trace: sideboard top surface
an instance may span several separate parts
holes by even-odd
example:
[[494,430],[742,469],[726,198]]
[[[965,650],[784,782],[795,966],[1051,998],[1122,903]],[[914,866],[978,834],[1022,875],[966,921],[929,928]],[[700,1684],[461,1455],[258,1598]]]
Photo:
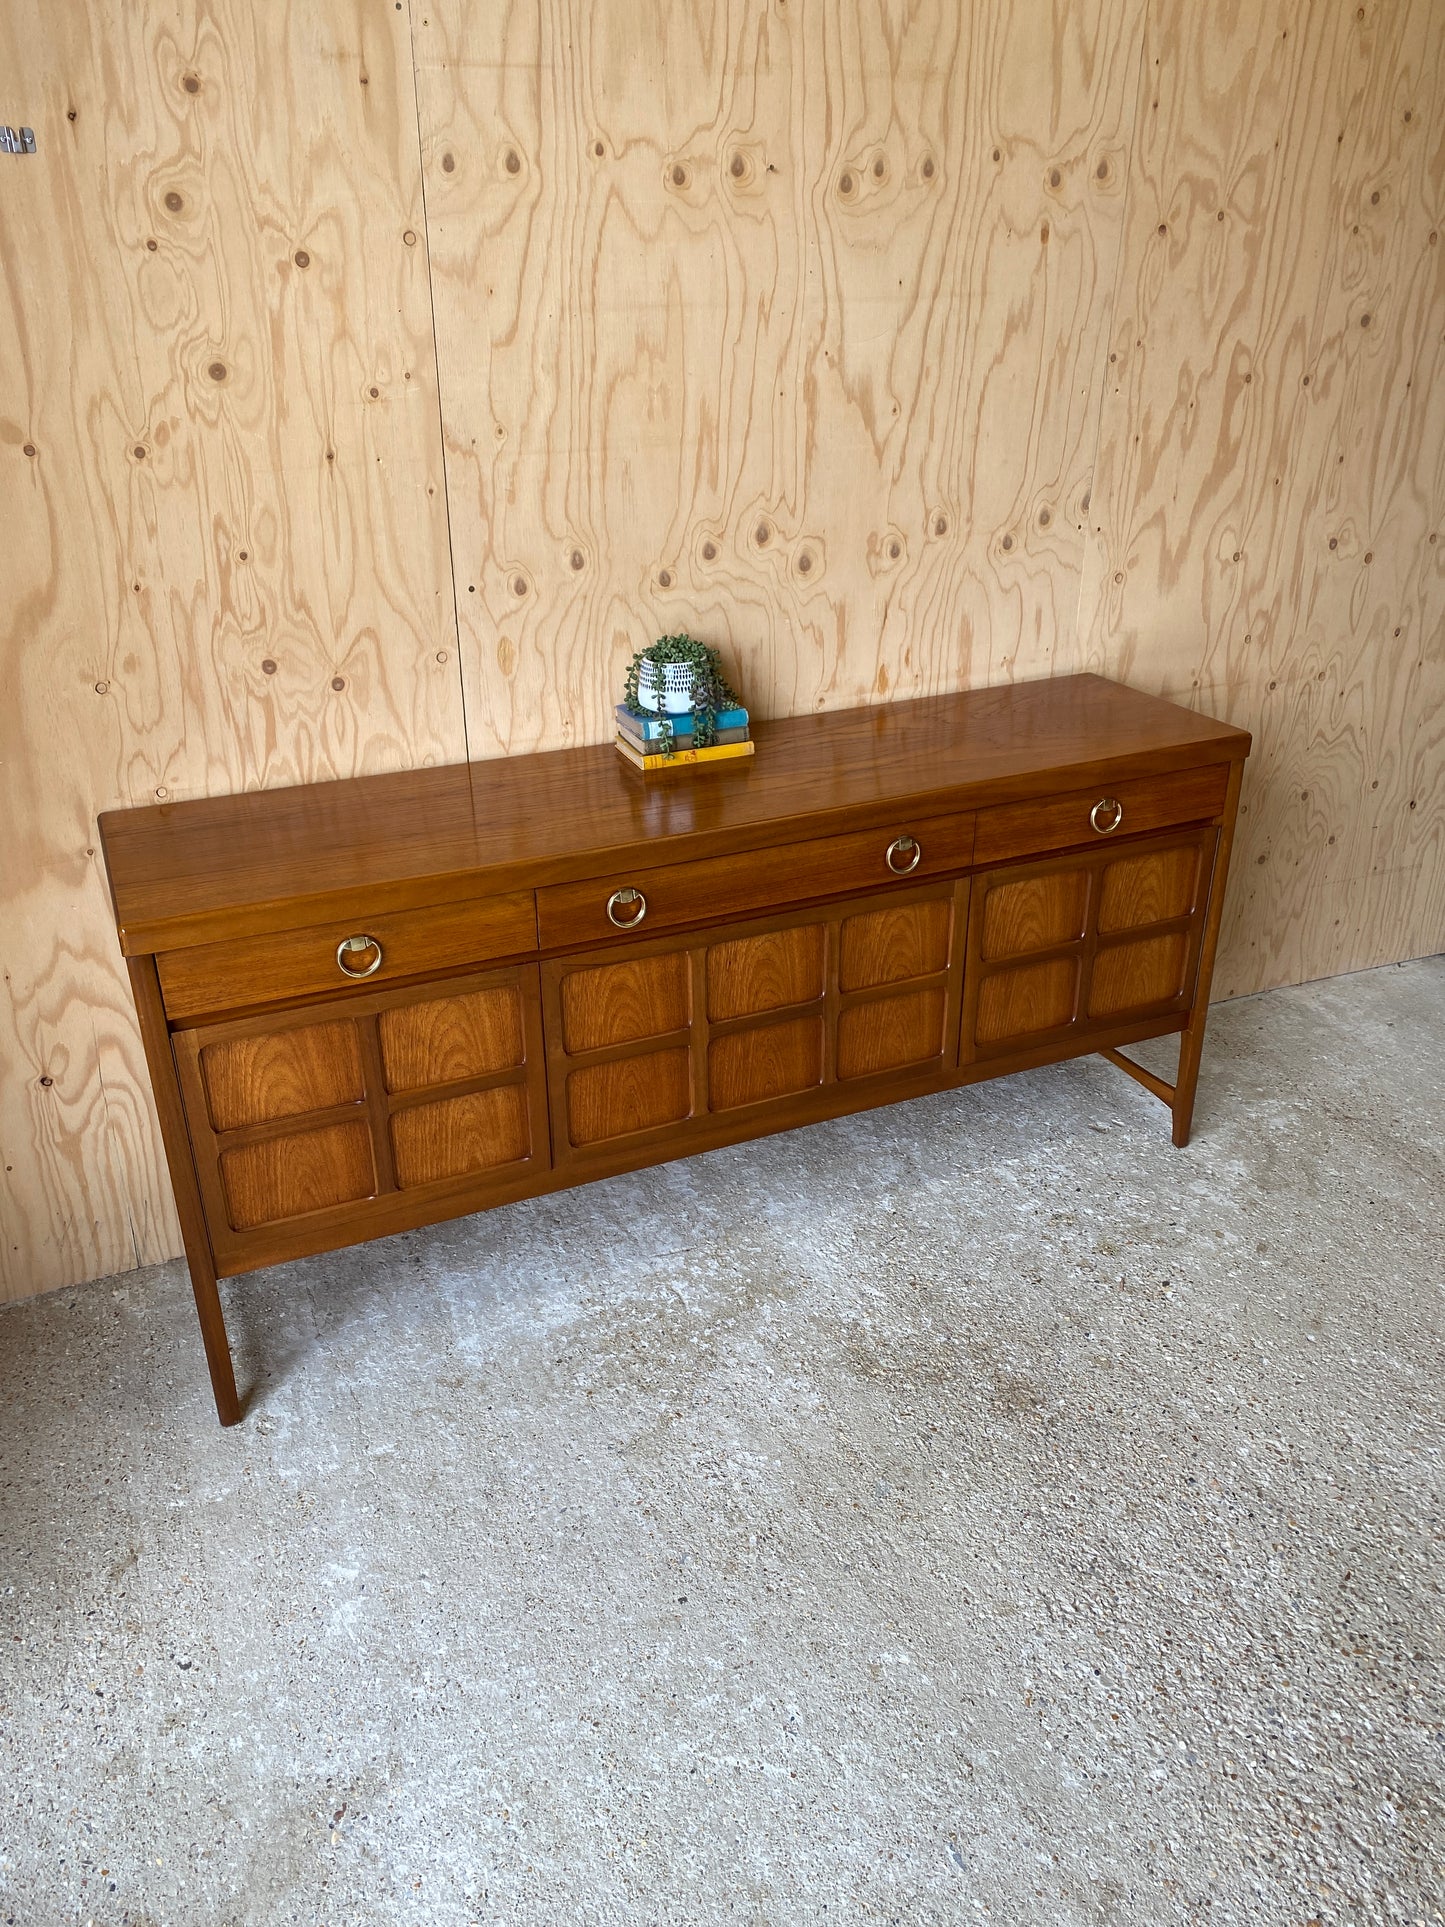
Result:
[[1109,772],[1147,774],[1246,755],[1248,733],[1096,676],[1081,675],[758,723],[755,757],[646,778],[625,763],[610,744],[108,812],[99,823],[123,949],[129,956],[345,915],[365,904],[379,911],[603,873],[644,853],[653,864],[868,826],[897,808],[967,809],[1091,783]]

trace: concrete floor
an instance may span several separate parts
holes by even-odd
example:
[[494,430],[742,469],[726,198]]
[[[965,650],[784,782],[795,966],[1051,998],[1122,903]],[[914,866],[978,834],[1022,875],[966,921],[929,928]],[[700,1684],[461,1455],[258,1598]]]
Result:
[[215,1427],[183,1269],[140,1272],[0,1312],[0,1922],[232,1927],[524,1923],[1304,1923],[1441,1922],[1445,1905],[1445,1711],[1441,1449],[1445,1398],[1445,958],[1226,1005],[1214,1012],[1193,1148],[1173,1152],[1162,1107],[1097,1059],[817,1128],[232,1283],[226,1296],[242,1377],[260,1388],[242,1429]]

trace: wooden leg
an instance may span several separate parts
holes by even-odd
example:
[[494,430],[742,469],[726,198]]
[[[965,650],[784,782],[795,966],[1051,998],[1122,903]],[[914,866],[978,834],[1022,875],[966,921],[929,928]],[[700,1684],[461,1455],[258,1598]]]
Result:
[[1231,767],[1210,891],[1193,1007],[1181,1036],[1179,1064],[1171,1107],[1173,1117],[1172,1140],[1176,1147],[1185,1148],[1189,1142],[1209,1004],[1209,999],[1244,765],[1236,760]]
[[1105,1047],[1100,1054],[1136,1080],[1169,1107],[1172,1115],[1172,1142],[1181,1149],[1189,1144],[1209,1002],[1209,994],[1222,914],[1223,900],[1244,763],[1237,761],[1232,764],[1211,882],[1193,1006],[1181,1033],[1178,1071],[1173,1085],[1145,1069],[1119,1050]]
[[209,1370],[220,1425],[234,1426],[242,1417],[217,1282],[157,973],[152,955],[128,957],[127,962],[156,1103]]
[[196,1257],[188,1256],[188,1263],[218,1418],[223,1428],[238,1424],[243,1414],[235,1382],[233,1366],[216,1277],[209,1255],[205,1253],[199,1264]]

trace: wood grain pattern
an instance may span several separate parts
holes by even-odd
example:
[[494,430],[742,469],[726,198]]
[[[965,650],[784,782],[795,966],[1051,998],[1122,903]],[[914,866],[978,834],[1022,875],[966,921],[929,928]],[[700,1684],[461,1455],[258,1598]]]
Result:
[[1047,671],[1072,644],[1094,427],[1093,399],[1112,290],[1142,0],[1083,0],[1063,15],[973,0],[795,0],[649,0],[645,2],[430,0],[413,18],[470,743],[485,753],[603,739],[626,657],[641,643],[686,624],[720,645],[759,714],[786,714]]
[[238,1231],[287,1219],[370,1196],[376,1187],[370,1137],[365,1122],[350,1122],[234,1146],[222,1152],[219,1162],[231,1226]]
[[560,979],[563,1048],[570,1053],[579,1053],[680,1030],[689,1023],[691,1010],[691,975],[686,954],[679,952],[570,971]]
[[692,1109],[688,1050],[670,1049],[584,1067],[567,1075],[565,1096],[569,1141],[579,1147],[629,1135],[685,1119]]
[[1122,1013],[1142,1011],[1177,998],[1184,987],[1184,976],[1189,950],[1186,933],[1175,931],[1137,941],[1101,947],[1094,960],[1087,1000],[1087,1013],[1090,1018],[1114,1017]]
[[825,926],[821,923],[802,924],[797,927],[709,946],[706,958],[708,1019],[719,1022],[819,999],[824,992]]
[[525,1056],[519,989],[509,985],[474,992],[461,997],[430,997],[382,1011],[377,1020],[378,1041],[388,1091],[397,1092],[476,1077],[523,1064]]
[[532,1150],[525,1088],[514,1083],[435,1102],[415,1105],[393,1115],[389,1124],[398,1184],[404,1189],[443,1181],[528,1158]]
[[211,1123],[218,1132],[360,1100],[365,1093],[355,1025],[343,1022],[291,1028],[234,1038],[202,1048],[199,1058]]
[[1138,854],[1107,865],[1101,875],[1097,927],[1103,934],[1189,915],[1196,907],[1199,885],[1201,848],[1188,845],[1168,850]]
[[1445,172],[1445,43],[1438,0],[1303,7],[1281,0],[1223,12],[1152,0],[1138,101],[1080,618],[1081,662],[1250,727],[1256,739],[1240,809],[1234,875],[1214,983],[1224,996],[1445,948]]
[[824,1058],[824,1021],[820,1014],[751,1027],[714,1037],[707,1048],[709,1109],[719,1112],[777,1099],[814,1088],[822,1082]]
[[953,924],[952,900],[944,898],[909,904],[843,919],[840,929],[839,989],[844,993],[943,971],[948,965]]
[[979,993],[975,1036],[980,1043],[992,1044],[1049,1030],[1069,1022],[1074,1015],[1080,964],[1074,955],[994,971],[983,981]]
[[982,912],[981,957],[985,960],[1024,955],[1077,940],[1084,935],[1089,896],[1088,872],[1075,868],[1057,868],[1044,873],[995,884],[985,881],[979,885]]
[[856,1078],[938,1059],[944,1052],[945,991],[941,988],[928,988],[904,996],[873,999],[845,1009],[838,1015],[837,1074],[840,1079]]
[[0,200],[0,651],[7,669],[0,715],[0,905],[5,983],[0,1003],[0,1298],[171,1256],[180,1246],[138,1034],[96,860],[95,815],[106,807],[408,765],[464,755],[407,16],[390,6],[358,8],[337,0],[273,11],[224,0],[50,6],[17,0],[0,11],[5,112],[35,125],[38,153],[7,170]]

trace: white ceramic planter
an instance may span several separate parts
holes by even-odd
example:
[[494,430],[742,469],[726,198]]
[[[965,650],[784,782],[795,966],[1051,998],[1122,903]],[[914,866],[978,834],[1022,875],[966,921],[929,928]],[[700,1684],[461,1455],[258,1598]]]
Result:
[[662,686],[659,692],[657,665],[649,662],[642,665],[638,678],[638,704],[644,710],[672,715],[687,714],[692,708],[694,685],[694,672],[686,663],[670,663],[662,666]]

